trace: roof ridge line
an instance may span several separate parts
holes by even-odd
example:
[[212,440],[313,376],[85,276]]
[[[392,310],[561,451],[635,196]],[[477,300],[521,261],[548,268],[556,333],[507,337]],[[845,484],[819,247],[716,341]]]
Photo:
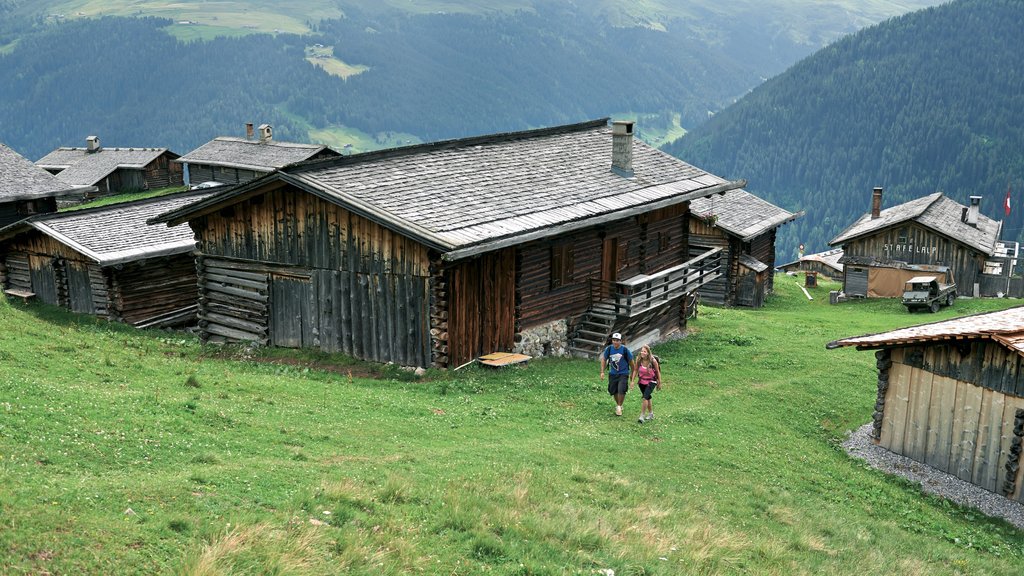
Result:
[[192,196],[200,196],[204,194],[210,194],[209,190],[185,190],[183,191],[152,197],[110,204],[99,206],[61,212],[46,213],[31,217],[32,222],[40,222],[58,219],[62,217],[69,217],[81,214],[90,214],[120,208],[137,206],[155,203],[161,201]]
[[495,133],[409,145],[320,160],[312,160],[294,163],[282,169],[298,172],[315,169],[346,165],[384,158],[405,156],[422,152],[466,147],[476,145],[497,143],[515,140],[578,132],[602,126],[606,126],[610,118],[605,117],[578,123],[531,129],[520,131]]

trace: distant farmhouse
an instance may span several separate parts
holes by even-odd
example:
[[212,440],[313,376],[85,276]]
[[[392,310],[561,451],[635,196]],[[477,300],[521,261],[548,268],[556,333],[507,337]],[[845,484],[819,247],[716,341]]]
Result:
[[877,350],[878,386],[872,433],[875,442],[889,450],[926,464],[1011,499],[1024,502],[1021,486],[1024,476],[1021,457],[1024,432],[1024,306],[1010,309],[906,328],[879,334],[847,338],[829,343],[828,348],[855,346],[861,350]]
[[106,148],[101,146],[97,136],[88,136],[86,148],[63,147],[56,149],[37,161],[36,165],[55,175],[62,181],[70,185],[95,187],[96,191],[87,194],[84,199],[117,194],[125,192],[155,189],[183,185],[181,166],[172,162],[180,156],[164,148]]
[[901,295],[905,281],[924,272],[947,282],[957,282],[959,294],[990,296],[1007,291],[1015,260],[1008,256],[999,240],[1002,223],[980,214],[981,196],[971,196],[971,206],[965,206],[950,199],[939,192],[882,210],[882,188],[874,188],[871,210],[830,241],[829,245],[841,247],[844,253],[840,261],[844,266],[844,290],[847,296],[872,297],[895,297]]
[[212,341],[251,340],[262,344],[339,351],[359,358],[406,365],[455,367],[491,352],[518,352],[535,355],[596,354],[614,331],[623,332],[629,342],[661,338],[686,326],[686,296],[724,273],[723,249],[713,248],[690,260],[688,223],[691,200],[743,187],[673,158],[633,138],[633,123],[601,120],[572,125],[417,145],[291,166],[150,220],[176,226],[187,222],[198,240],[200,334]]
[[800,271],[813,272],[841,282],[843,278],[844,266],[840,261],[844,255],[842,249],[834,249],[823,252],[805,255],[799,259],[779,266],[779,269],[785,272],[795,272]]
[[95,191],[95,187],[69,185],[53,176],[5,145],[0,143],[0,227],[34,215],[55,212],[57,208],[57,198],[66,196],[79,197],[88,192]]
[[777,228],[803,215],[788,212],[744,190],[732,190],[723,194],[694,199],[690,205],[689,231],[691,256],[695,256],[710,248],[722,248],[727,263],[723,277],[704,285],[699,291],[702,302],[721,305],[760,307],[773,289],[776,232]]
[[219,182],[227,184],[244,183],[273,171],[298,162],[324,159],[339,156],[337,152],[323,145],[273,141],[272,126],[265,124],[259,126],[259,139],[254,139],[252,123],[246,125],[246,138],[218,137],[179,158],[178,162],[185,165],[186,184],[193,186],[206,182]]
[[7,294],[27,298],[33,296],[45,303],[142,327],[168,325],[195,320],[197,279],[193,253],[195,242],[189,229],[146,225],[147,219],[209,196],[211,191],[181,193],[142,201],[32,217],[0,229],[0,285]]

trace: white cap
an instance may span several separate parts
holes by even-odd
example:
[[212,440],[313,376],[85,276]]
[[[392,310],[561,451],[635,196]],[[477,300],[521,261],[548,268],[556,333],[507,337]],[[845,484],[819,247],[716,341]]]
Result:
[[620,333],[617,332],[612,334],[611,339],[615,340],[616,339],[622,340],[621,339],[622,337]]

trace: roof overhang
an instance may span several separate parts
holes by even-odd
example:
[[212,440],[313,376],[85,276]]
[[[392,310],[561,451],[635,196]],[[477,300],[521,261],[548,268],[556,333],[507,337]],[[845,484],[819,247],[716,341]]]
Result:
[[248,164],[211,160],[178,158],[172,161],[188,165],[204,165],[242,169],[260,172],[270,172],[284,166],[272,166]]

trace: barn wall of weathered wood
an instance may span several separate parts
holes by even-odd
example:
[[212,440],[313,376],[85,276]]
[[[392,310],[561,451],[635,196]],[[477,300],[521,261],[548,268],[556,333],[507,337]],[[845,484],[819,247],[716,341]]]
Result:
[[845,260],[864,265],[897,265],[901,262],[907,264],[948,266],[953,274],[953,279],[960,287],[960,293],[971,293],[975,282],[979,281],[978,275],[983,271],[985,255],[965,245],[938,234],[932,230],[915,223],[907,223],[903,225],[886,228],[873,235],[853,240],[843,245]]
[[266,173],[252,170],[228,167],[189,163],[189,170],[190,184],[195,185],[208,181],[215,181],[234,184],[247,182]]
[[432,344],[430,331],[431,269],[427,247],[324,200],[287,186],[243,201],[220,212],[190,221],[203,256],[199,266],[201,327],[209,339],[249,340],[286,346],[310,346],[370,360],[422,366],[430,365]]
[[183,165],[179,163],[171,162],[167,154],[163,154],[147,165],[144,169],[144,187],[151,189],[155,189],[173,186],[179,186],[183,184]]
[[132,324],[138,324],[173,311],[184,309],[196,304],[197,296],[196,290],[197,276],[193,255],[189,253],[132,262],[105,269],[110,277],[110,295],[111,309],[107,313],[112,319]]
[[988,340],[953,344],[939,344],[892,349],[884,384],[885,388],[879,444],[890,450],[927,464],[991,491],[1021,500],[1020,473],[1016,466],[1007,466],[1014,442],[1014,423],[1018,410],[1024,409],[1024,380],[1022,376],[1020,355]]
[[3,227],[18,221],[24,217],[20,215],[18,207],[18,202],[5,202],[0,204],[0,227]]
[[759,281],[763,289],[761,293],[761,302],[774,291],[774,276],[772,273],[775,267],[775,250],[777,229],[774,228],[754,238],[750,242],[750,254],[759,261],[767,265],[767,271],[759,276]]

